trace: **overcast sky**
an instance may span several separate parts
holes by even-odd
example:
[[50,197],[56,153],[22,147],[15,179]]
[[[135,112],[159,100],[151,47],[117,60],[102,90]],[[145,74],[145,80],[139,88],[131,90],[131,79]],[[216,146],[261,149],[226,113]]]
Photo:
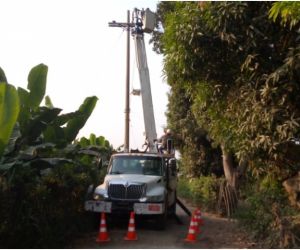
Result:
[[[90,0],[0,0],[1,11],[0,20],[1,37],[0,42],[0,66],[5,72],[9,83],[26,88],[28,74],[31,68],[38,64],[43,63],[49,66],[46,94],[50,96],[54,105],[63,109],[63,113],[77,110],[86,97],[96,95],[99,99],[93,114],[78,135],[88,137],[90,133],[104,136],[116,147],[124,143],[125,78],[126,32],[119,28],[108,28],[108,22],[112,21],[123,22],[127,21],[127,10],[131,11],[135,8],[149,8],[155,12],[157,1],[144,1],[112,0],[108,1]],[[157,132],[158,136],[162,135],[163,128],[166,124],[166,119],[164,114],[166,110],[168,86],[163,80],[162,65],[162,57],[152,51],[152,45],[148,44],[149,34],[145,38],[152,91]],[[144,141],[144,130],[141,97],[131,96],[131,107],[130,144],[131,148],[140,148]],[[139,77],[136,65],[132,38],[131,40],[131,88],[139,88]]]

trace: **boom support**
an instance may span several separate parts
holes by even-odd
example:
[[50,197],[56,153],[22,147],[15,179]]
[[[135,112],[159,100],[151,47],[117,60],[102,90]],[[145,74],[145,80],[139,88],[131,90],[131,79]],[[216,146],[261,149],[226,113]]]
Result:
[[149,71],[147,63],[147,59],[144,40],[143,38],[143,34],[135,34],[134,37],[136,53],[137,66],[139,71],[139,75],[141,88],[142,104],[143,106],[144,120],[146,136],[149,146],[150,152],[155,152],[157,151],[155,146],[154,141],[157,137],[155,122],[151,91]]
[[[109,23],[109,27],[117,27],[126,28],[128,32],[128,38],[129,36],[129,32],[131,29],[135,44],[137,65],[139,74],[141,89],[142,101],[144,120],[146,139],[148,143],[149,151],[153,153],[157,153],[157,149],[154,142],[157,138],[154,114],[150,82],[149,69],[148,69],[146,52],[144,40],[144,32],[149,33],[153,31],[155,24],[155,15],[149,9],[143,10],[134,9],[132,22],[130,22],[128,18],[127,23],[121,23],[113,21]],[[129,152],[129,92],[127,91],[126,96],[126,107],[125,111],[126,115],[125,124],[125,139],[124,148],[125,152]],[[129,78],[129,65],[127,68],[126,88],[128,91]],[[128,41],[127,52],[127,66],[129,63],[129,43]],[[128,16],[129,18],[129,10],[128,12]]]

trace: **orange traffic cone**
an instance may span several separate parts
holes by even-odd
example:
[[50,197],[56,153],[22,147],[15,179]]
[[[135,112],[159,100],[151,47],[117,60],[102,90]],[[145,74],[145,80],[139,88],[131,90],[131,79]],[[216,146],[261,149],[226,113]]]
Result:
[[194,224],[196,233],[200,233],[200,225],[198,219],[198,210],[195,210],[193,213],[194,220]]
[[197,231],[196,220],[195,215],[192,215],[192,216],[189,228],[188,234],[185,240],[184,241],[193,243],[196,242],[196,229]]
[[97,236],[96,242],[106,242],[110,241],[110,239],[107,232],[106,224],[105,213],[103,212],[102,211],[101,216],[100,225],[98,237]]
[[137,240],[137,236],[136,234],[135,227],[134,212],[131,212],[130,217],[128,229],[127,235],[124,238],[124,240],[128,240],[129,241],[133,240]]
[[196,212],[198,224],[200,227],[200,225],[204,225],[204,222],[202,218],[200,209],[197,209]]

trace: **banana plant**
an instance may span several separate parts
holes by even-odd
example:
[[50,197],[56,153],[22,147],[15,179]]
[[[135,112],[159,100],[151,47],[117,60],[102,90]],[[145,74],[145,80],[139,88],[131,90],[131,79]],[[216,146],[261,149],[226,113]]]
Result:
[[108,161],[113,151],[113,149],[108,140],[104,139],[106,138],[102,136],[96,137],[96,135],[92,133],[91,133],[88,139],[84,137],[80,138],[80,139],[75,141],[75,143],[80,145],[82,149],[78,152],[88,155],[97,155],[99,158],[101,155],[101,159],[105,162],[104,163]]
[[[8,239],[8,248],[19,246],[24,247],[23,242],[28,241],[31,248],[36,248],[36,237],[46,242],[50,237],[44,235],[58,235],[69,230],[64,230],[73,226],[76,219],[81,218],[83,197],[88,186],[99,183],[101,178],[99,164],[104,159],[101,151],[81,147],[78,143],[74,143],[75,138],[91,114],[97,102],[97,96],[87,97],[77,111],[65,114],[61,114],[62,109],[55,107],[49,97],[45,97],[45,106],[40,106],[46,92],[47,65],[39,64],[29,72],[27,89],[20,88],[16,89],[7,83],[6,76],[0,67],[0,222],[5,221],[0,226],[0,234],[5,236],[0,238],[1,247],[6,239],[5,235],[11,235],[13,240]],[[57,216],[57,206],[61,214],[65,213],[64,207],[68,207],[68,212],[60,220]],[[103,137],[104,143],[100,143],[101,140],[95,137],[95,141],[102,145],[108,144]],[[58,219],[59,223],[52,223],[52,218]],[[15,242],[22,242],[16,246]]]
[[0,81],[0,157],[1,157],[4,151],[6,145],[9,141],[11,135],[19,114],[19,100],[17,92],[14,86],[11,85],[7,83],[6,77],[2,69],[0,67]]
[[[37,157],[42,157],[37,153],[37,149],[44,148],[45,145],[53,145],[53,151],[63,150],[67,145],[72,143],[80,130],[84,125],[91,114],[97,102],[97,96],[87,97],[77,111],[65,114],[59,114],[63,109],[55,108],[49,96],[46,97],[46,106],[39,106],[45,95],[48,66],[40,64],[32,69],[28,76],[28,82],[27,89],[19,88],[17,92],[14,87],[5,83],[1,84],[0,91],[0,113],[1,117],[0,128],[0,156],[4,152],[8,157],[1,159],[2,168],[7,169],[11,167],[19,165],[20,161],[32,160]],[[0,68],[0,80],[6,81],[5,73]],[[57,157],[56,155],[48,154],[48,157]],[[49,162],[56,163],[57,161],[49,160]],[[10,164],[4,166],[8,161]],[[7,142],[9,143],[5,149]],[[47,161],[44,158],[43,162]]]
[[[35,145],[38,143],[48,142],[57,144],[58,146],[63,147],[72,142],[76,137],[81,128],[83,127],[91,114],[97,102],[97,97],[94,96],[86,98],[77,111],[60,115],[61,109],[55,108],[49,96],[45,97],[46,106],[41,107],[40,105],[45,96],[47,79],[48,67],[42,63],[32,68],[30,72],[29,71],[27,89],[18,88],[18,94],[20,102],[20,113],[18,119],[19,126],[21,137],[17,142],[17,147],[20,147],[28,145]],[[6,79],[5,75],[0,72],[0,79]],[[64,128],[63,125],[67,125]]]

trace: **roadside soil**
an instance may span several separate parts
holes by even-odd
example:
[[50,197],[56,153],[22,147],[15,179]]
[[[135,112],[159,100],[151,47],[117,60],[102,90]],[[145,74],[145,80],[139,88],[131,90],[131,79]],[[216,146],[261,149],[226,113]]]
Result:
[[[258,247],[237,224],[236,220],[229,220],[210,213],[202,213],[202,217],[204,221],[204,225],[200,227],[201,232],[197,236],[197,241],[193,243],[187,242],[184,241],[188,233],[190,222],[190,217],[177,205],[176,211],[178,217],[182,223],[180,223],[174,218],[169,218],[167,226],[165,230],[157,230],[156,227],[155,222],[141,217],[136,216],[135,223],[136,233],[138,237],[138,241],[128,241],[122,240],[127,233],[128,223],[129,218],[124,218],[120,217],[116,218],[107,218],[106,224],[110,241],[105,243],[98,243],[95,241],[98,234],[98,230],[82,236],[71,243],[67,248],[95,249],[93,248],[118,249],[127,249],[125,248],[136,249],[158,248],[161,249],[204,249],[227,248],[256,248]],[[196,208],[184,200],[184,203],[192,213]]]

